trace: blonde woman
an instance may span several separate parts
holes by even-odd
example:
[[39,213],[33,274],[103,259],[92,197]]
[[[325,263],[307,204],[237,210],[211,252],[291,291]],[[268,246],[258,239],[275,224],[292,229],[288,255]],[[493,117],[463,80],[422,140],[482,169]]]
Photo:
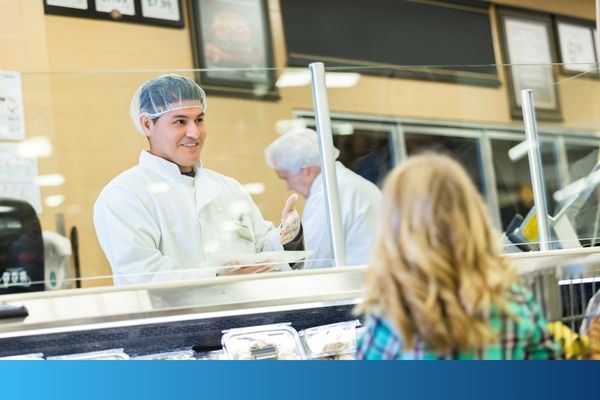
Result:
[[516,284],[516,273],[510,262],[499,254],[499,246],[482,199],[464,169],[448,156],[426,154],[413,157],[392,172],[386,180],[380,230],[375,244],[373,262],[367,273],[365,298],[358,311],[367,314],[365,334],[359,340],[357,354],[358,359],[555,359],[558,355],[556,345],[549,334],[539,307],[530,293]]

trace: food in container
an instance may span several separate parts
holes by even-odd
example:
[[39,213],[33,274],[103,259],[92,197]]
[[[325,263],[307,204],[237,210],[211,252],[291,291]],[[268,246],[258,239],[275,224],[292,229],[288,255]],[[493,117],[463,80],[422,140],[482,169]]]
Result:
[[228,359],[239,360],[262,360],[269,359],[292,360],[300,360],[306,358],[296,330],[291,327],[289,323],[233,329],[224,332],[222,339],[223,348]]
[[195,360],[195,353],[191,350],[178,350],[180,351],[175,351],[159,353],[141,356],[135,357],[131,359],[138,360]]
[[360,324],[359,320],[350,321],[320,326],[306,329],[299,333],[306,347],[307,353],[310,358],[322,358],[334,355],[354,354],[356,348],[357,328]]

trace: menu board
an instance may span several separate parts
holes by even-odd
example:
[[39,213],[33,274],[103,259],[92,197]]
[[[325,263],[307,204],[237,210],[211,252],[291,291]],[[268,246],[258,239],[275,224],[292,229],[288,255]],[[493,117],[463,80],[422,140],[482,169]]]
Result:
[[44,0],[44,10],[46,14],[51,14],[65,16],[98,19],[109,20],[117,22],[124,22],[145,24],[179,28],[183,28],[184,24],[183,20],[181,0]]

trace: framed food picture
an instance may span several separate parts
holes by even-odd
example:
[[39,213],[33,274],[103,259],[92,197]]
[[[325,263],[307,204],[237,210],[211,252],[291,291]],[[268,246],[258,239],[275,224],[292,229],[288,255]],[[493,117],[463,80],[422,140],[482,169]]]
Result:
[[267,0],[192,0],[191,5],[191,30],[195,65],[198,70],[197,77],[201,85],[207,92],[231,96],[264,99],[278,99],[278,94],[275,84],[275,75]]

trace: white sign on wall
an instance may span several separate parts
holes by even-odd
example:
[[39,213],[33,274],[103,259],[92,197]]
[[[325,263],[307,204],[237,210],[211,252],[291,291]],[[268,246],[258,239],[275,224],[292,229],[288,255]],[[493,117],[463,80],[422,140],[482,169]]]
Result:
[[19,72],[14,72],[0,71],[0,140],[23,140],[25,137],[25,129],[24,118],[23,101],[21,85],[21,78]]
[[47,0],[48,5],[64,7],[69,8],[82,9],[84,10],[88,8],[87,0]]
[[95,0],[95,5],[96,11],[101,12],[111,12],[115,10],[124,15],[135,15],[135,6],[133,0]]
[[180,13],[178,0],[142,0],[141,4],[142,6],[142,16],[149,18],[153,18],[167,20],[177,21],[181,18]]
[[38,214],[42,211],[41,197],[40,188],[36,181],[37,177],[37,162],[36,158],[21,156],[18,151],[18,144],[14,143],[0,143],[0,197],[7,198],[11,198],[25,201],[32,205]]

